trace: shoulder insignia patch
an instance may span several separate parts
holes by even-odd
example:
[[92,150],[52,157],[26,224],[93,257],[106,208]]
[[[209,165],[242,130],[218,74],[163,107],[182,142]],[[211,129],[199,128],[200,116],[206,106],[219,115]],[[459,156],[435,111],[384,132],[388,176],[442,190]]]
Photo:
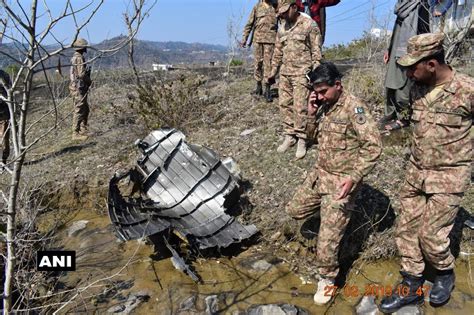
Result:
[[366,117],[365,115],[361,113],[358,113],[354,116],[356,116],[355,119],[357,123],[363,125],[361,124],[365,124],[367,120],[366,121]]
[[363,107],[355,107],[355,114],[364,114],[365,112]]

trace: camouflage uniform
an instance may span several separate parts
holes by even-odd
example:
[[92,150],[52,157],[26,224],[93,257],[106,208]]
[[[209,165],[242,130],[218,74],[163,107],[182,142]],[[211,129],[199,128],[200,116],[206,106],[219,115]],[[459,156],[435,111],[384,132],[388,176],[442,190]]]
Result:
[[[411,91],[411,102],[413,111],[411,119],[414,125],[411,153],[405,181],[401,190],[401,208],[398,219],[396,240],[399,251],[402,257],[402,271],[415,276],[421,276],[425,266],[424,257],[438,270],[450,270],[454,268],[454,258],[449,249],[450,242],[448,236],[452,228],[463,195],[470,185],[472,146],[470,134],[474,109],[474,81],[471,77],[458,73],[454,69],[452,80],[438,86],[414,85]],[[409,39],[408,54],[399,60],[400,65],[409,66],[424,58],[442,50],[443,34],[427,34]]]
[[[351,95],[343,93],[336,104],[327,109],[323,108],[323,117],[318,124],[318,134],[319,152],[316,164],[303,183],[297,190],[293,198],[286,207],[287,213],[295,219],[304,219],[320,210],[321,223],[317,243],[317,254],[316,261],[320,275],[326,278],[335,279],[339,269],[337,260],[339,244],[354,208],[355,196],[361,181],[373,168],[381,152],[381,142],[377,127],[367,107],[362,101]],[[349,176],[354,183],[351,193],[344,199],[336,200],[341,188],[340,183]]]
[[74,105],[73,122],[73,133],[83,133],[87,132],[89,111],[89,106],[87,98],[90,85],[91,85],[90,72],[86,67],[85,60],[82,54],[76,51],[71,59],[70,78],[70,84],[69,89],[73,98]]
[[[6,163],[6,161],[10,153],[10,145],[9,141],[10,137],[10,130],[9,125],[10,119],[10,115],[7,103],[4,101],[0,100],[0,147],[2,151],[1,160],[2,163]],[[7,87],[11,87],[11,82],[10,78],[8,74],[2,70],[0,70],[0,79],[4,83],[0,82],[0,95],[6,98],[7,94],[5,88],[3,84]]]
[[308,15],[300,14],[293,26],[283,21],[278,30],[275,50],[272,61],[272,72],[270,77],[274,77],[280,67],[279,98],[279,104],[286,136],[287,135],[295,136],[301,139],[306,139],[307,120],[308,120],[307,102],[309,94],[307,75],[310,71],[318,66],[321,60],[320,37],[320,32],[316,23]]
[[254,77],[256,81],[260,81],[269,76],[271,69],[271,61],[273,53],[277,29],[277,17],[275,9],[272,5],[262,0],[254,6],[254,7],[244,28],[242,39],[242,43],[246,43],[251,32],[253,29],[253,38],[251,43],[254,42]]

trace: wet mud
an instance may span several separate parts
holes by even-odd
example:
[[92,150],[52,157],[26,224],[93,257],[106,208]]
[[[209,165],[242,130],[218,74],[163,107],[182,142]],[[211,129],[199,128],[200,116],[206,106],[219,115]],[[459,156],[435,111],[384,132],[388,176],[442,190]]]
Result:
[[[127,310],[134,314],[246,314],[252,306],[267,304],[291,304],[310,314],[357,314],[356,310],[362,299],[373,312],[365,311],[359,314],[378,314],[375,305],[399,278],[398,270],[399,266],[397,260],[379,261],[371,263],[356,262],[347,276],[345,286],[333,292],[328,288],[328,294],[335,293],[335,297],[329,305],[323,307],[314,305],[315,280],[299,274],[291,269],[278,252],[264,247],[258,243],[230,254],[199,256],[194,259],[192,266],[202,279],[202,283],[196,283],[189,277],[174,267],[169,254],[145,240],[122,243],[115,238],[108,217],[95,211],[82,210],[69,213],[61,219],[65,221],[57,236],[57,245],[66,250],[75,250],[77,254],[77,271],[65,273],[60,279],[63,290],[80,290],[80,296],[73,299],[63,310],[74,313],[107,313]],[[423,314],[471,314],[474,310],[474,299],[472,267],[474,260],[468,253],[463,253],[456,263],[456,287],[449,303],[440,308],[432,308],[427,297],[425,305],[418,310]],[[145,298],[130,302],[130,298],[139,293]],[[52,217],[45,216],[42,220],[51,221]],[[133,304],[129,310],[125,308]]]

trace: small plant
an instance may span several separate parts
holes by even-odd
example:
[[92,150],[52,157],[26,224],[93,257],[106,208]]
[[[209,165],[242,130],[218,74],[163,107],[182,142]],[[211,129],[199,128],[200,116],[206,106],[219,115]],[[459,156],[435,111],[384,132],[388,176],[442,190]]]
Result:
[[230,61],[230,65],[231,67],[234,66],[239,66],[243,65],[243,61],[238,59],[233,59]]
[[5,72],[7,72],[8,73],[10,77],[15,77],[19,70],[20,70],[20,66],[17,64],[10,64],[5,68]]
[[369,104],[373,106],[376,105],[384,104],[385,100],[385,89],[384,84],[385,72],[385,68],[375,65],[367,64],[354,68],[346,75],[347,87],[350,92],[364,100]]
[[147,128],[154,129],[166,127],[176,128],[185,131],[189,127],[192,122],[200,121],[204,114],[205,102],[200,98],[198,93],[199,87],[206,82],[200,78],[188,78],[182,76],[177,79],[172,81],[166,82],[159,78],[156,78],[150,82],[147,82],[137,87],[138,97],[132,101],[132,105],[145,122]]

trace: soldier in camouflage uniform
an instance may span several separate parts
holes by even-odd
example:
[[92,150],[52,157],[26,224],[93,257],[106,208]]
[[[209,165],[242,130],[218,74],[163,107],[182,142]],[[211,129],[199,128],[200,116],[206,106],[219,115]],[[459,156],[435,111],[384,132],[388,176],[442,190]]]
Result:
[[[271,0],[260,0],[254,7],[252,10],[247,23],[244,28],[242,39],[240,43],[241,47],[245,48],[249,35],[253,30],[253,36],[249,46],[254,42],[254,77],[257,82],[257,86],[254,94],[258,95],[262,95],[262,80],[270,75],[271,67],[271,61],[274,49],[277,27],[277,17],[275,9]],[[272,97],[270,92],[271,84],[267,83],[266,82],[264,94],[267,102],[272,102]]]
[[87,51],[88,42],[84,39],[80,38],[73,43],[73,47],[75,51],[71,60],[70,77],[70,82],[69,89],[73,98],[74,107],[73,120],[73,140],[85,140],[88,136],[88,127],[89,105],[87,100],[89,87],[91,86],[90,70],[86,65],[84,55]]
[[381,153],[381,141],[377,126],[366,105],[358,98],[344,91],[341,82],[341,75],[333,63],[323,62],[320,66],[310,73],[310,78],[313,88],[307,110],[312,113],[316,110],[318,133],[318,158],[315,165],[286,207],[287,213],[295,219],[305,219],[320,210],[321,223],[317,243],[317,253],[316,262],[321,279],[314,297],[315,304],[323,304],[328,303],[331,297],[325,295],[327,287],[333,285],[339,270],[338,259],[339,244],[351,216],[357,191],[361,181],[373,168]]
[[395,294],[382,300],[380,307],[383,312],[394,312],[405,305],[423,303],[424,297],[420,287],[425,283],[422,275],[425,265],[424,258],[438,271],[430,295],[430,303],[435,304],[443,304],[449,299],[455,280],[453,269],[455,259],[449,249],[450,242],[448,236],[452,228],[463,195],[470,184],[472,149],[470,134],[474,109],[473,104],[474,80],[470,77],[457,72],[445,63],[443,45],[444,34],[428,34],[416,35],[409,39],[407,53],[398,60],[399,64],[406,68],[408,77],[416,82],[411,91],[410,95],[413,112],[411,118],[414,125],[411,153],[406,176],[400,195],[401,207],[397,224],[396,241],[401,257],[401,273],[403,277],[401,285],[409,288],[409,293],[402,296]]
[[10,137],[10,128],[9,124],[10,120],[10,114],[6,100],[7,98],[7,94],[6,89],[11,88],[11,82],[10,77],[7,73],[0,69],[0,96],[3,98],[0,98],[0,147],[2,151],[1,160],[2,163],[5,164],[10,153],[10,145],[9,141]]
[[282,0],[279,5],[278,14],[284,19],[278,30],[274,53],[272,61],[272,71],[268,81],[273,82],[276,75],[280,69],[279,96],[279,104],[284,127],[285,138],[282,144],[276,150],[281,153],[286,151],[298,141],[296,159],[304,158],[306,153],[308,113],[307,108],[307,102],[309,94],[307,74],[318,66],[321,60],[320,37],[320,31],[315,21],[305,14],[300,14],[295,0]]

